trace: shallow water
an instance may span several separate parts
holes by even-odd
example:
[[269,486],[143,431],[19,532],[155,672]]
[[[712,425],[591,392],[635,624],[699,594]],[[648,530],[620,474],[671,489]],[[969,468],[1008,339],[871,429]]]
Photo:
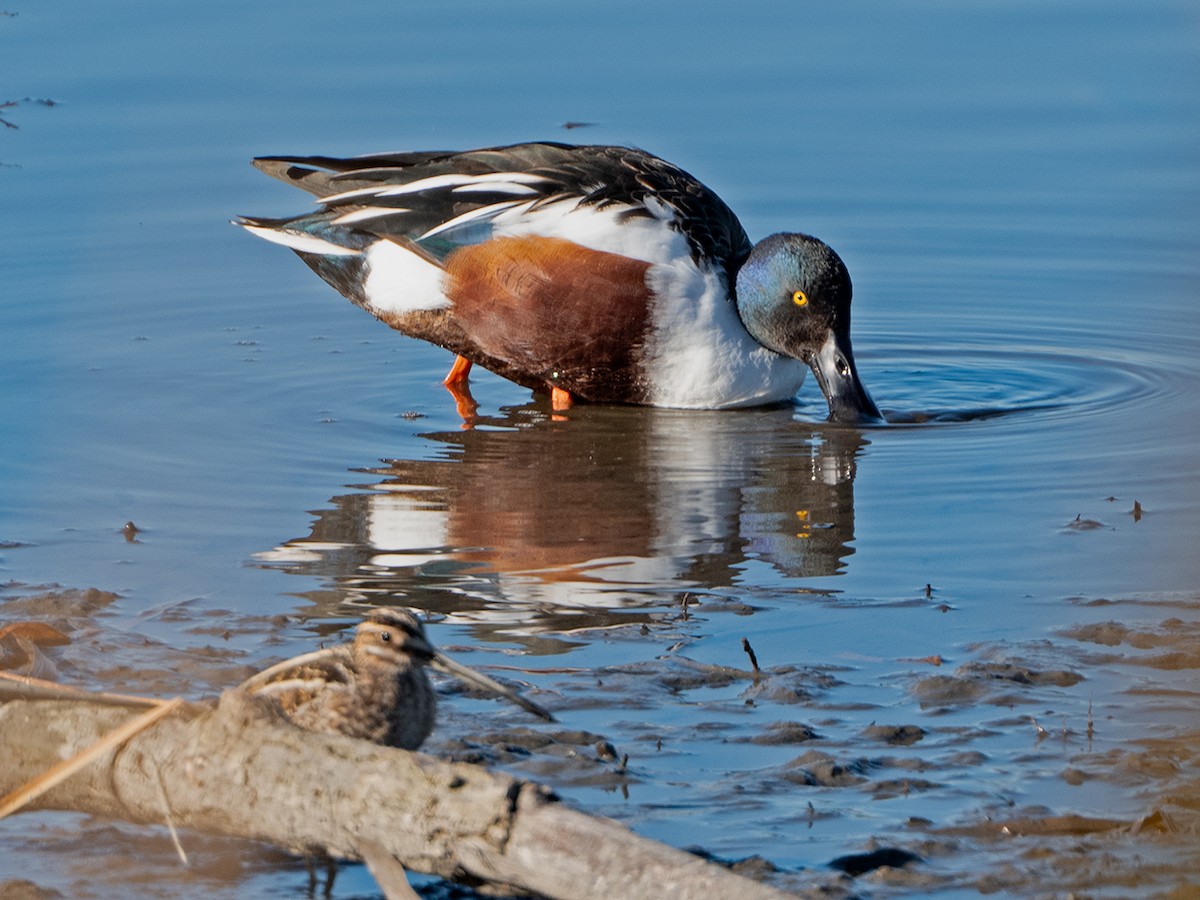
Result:
[[[430,613],[432,640],[528,686],[564,723],[558,739],[533,747],[522,713],[448,692],[431,752],[478,757],[549,782],[575,805],[623,820],[643,834],[731,859],[758,854],[778,867],[780,884],[864,893],[1152,894],[1195,881],[1200,504],[1200,278],[1200,18],[1189,3],[920,4],[897,8],[768,4],[733,22],[724,6],[589,4],[548,15],[543,4],[450,3],[422,10],[365,2],[344,18],[301,2],[286,15],[235,4],[66,3],[0,18],[0,82],[18,105],[0,112],[20,129],[0,129],[4,240],[0,414],[0,623],[48,609],[16,604],[48,584],[115,592],[111,604],[56,613],[67,626],[103,639],[54,651],[61,677],[98,687],[209,695],[270,660],[309,649],[352,621],[355,606],[396,601]],[[247,166],[253,154],[462,147],[536,138],[637,144],[679,163],[722,193],[755,238],[785,228],[818,233],[844,256],[855,282],[854,342],[861,375],[892,424],[866,431],[829,426],[811,379],[793,407],[722,414],[579,406],[561,419],[522,389],[483,374],[472,385],[484,419],[465,431],[441,385],[447,354],[394,335],[332,293],[289,254],[227,225],[234,213],[298,213],[306,202]],[[272,896],[304,889],[304,866],[230,843],[191,837],[199,863],[181,874],[164,834],[40,813],[0,825],[0,878],[29,877],[74,896],[125,896],[126,877],[153,896]],[[917,853],[924,862],[844,883],[827,863],[876,843]],[[623,773],[565,732],[594,734],[631,757]],[[334,896],[374,896],[369,875],[351,866]],[[127,854],[120,882],[98,877],[96,867]],[[1070,815],[1148,825],[1085,829]],[[769,677],[753,682],[743,636]]]

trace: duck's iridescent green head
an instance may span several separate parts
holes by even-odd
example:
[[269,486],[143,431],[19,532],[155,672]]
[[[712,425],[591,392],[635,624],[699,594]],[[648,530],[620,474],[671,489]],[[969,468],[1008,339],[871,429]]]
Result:
[[818,239],[804,234],[781,233],[770,236],[757,244],[736,275],[737,311],[750,334],[761,344],[778,353],[800,359],[811,367],[829,406],[831,421],[854,424],[882,423],[883,417],[859,379],[853,357],[850,338],[851,281],[844,263],[830,247]]

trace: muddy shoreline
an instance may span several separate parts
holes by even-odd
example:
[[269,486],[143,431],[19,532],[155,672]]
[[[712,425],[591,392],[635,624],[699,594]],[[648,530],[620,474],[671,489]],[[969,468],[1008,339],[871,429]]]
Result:
[[[442,718],[426,749],[443,758],[486,764],[546,783],[574,802],[656,832],[658,778],[686,776],[693,748],[720,742],[724,771],[696,770],[673,790],[695,797],[694,814],[709,816],[750,804],[774,830],[785,825],[802,834],[836,820],[845,834],[844,851],[833,856],[777,858],[760,855],[752,831],[714,847],[688,843],[684,829],[674,829],[675,841],[800,895],[839,896],[973,892],[1030,895],[1120,896],[1124,890],[1187,897],[1199,890],[1200,757],[1195,688],[1200,661],[1199,598],[1069,601],[1080,612],[1104,611],[1102,621],[1082,621],[1028,647],[978,644],[963,661],[897,659],[894,675],[911,702],[891,710],[863,703],[854,667],[763,663],[760,669],[700,663],[679,652],[661,653],[661,637],[678,624],[665,620],[624,634],[575,632],[572,638],[639,642],[648,652],[639,664],[556,670],[517,660],[495,673],[524,684],[561,716],[578,709],[618,724],[605,732],[514,722],[512,713],[442,683]],[[11,640],[2,640],[7,671],[35,670],[87,688],[162,695],[205,696],[236,683],[263,661],[220,648],[221,635],[232,629],[270,629],[281,617],[250,617],[224,612],[218,629],[210,612],[176,611],[180,633],[213,635],[208,651],[181,650],[112,625],[121,598],[108,591],[9,586],[0,600],[0,627],[37,620],[62,632],[70,643],[44,647],[33,661]],[[198,864],[178,870],[169,842],[159,831],[68,815],[37,814],[32,830],[15,818],[0,826],[10,857],[29,871],[57,871],[50,884],[23,884],[6,872],[0,896],[53,896],[65,876],[87,896],[115,896],[130,884],[156,885],[148,896],[185,896],[189,881],[232,893],[249,872],[297,869],[287,855],[198,835],[186,836]],[[1015,779],[1057,783],[1044,803],[1012,802],[1003,789]],[[693,712],[688,722],[620,721],[635,711],[677,706]],[[778,765],[738,768],[750,748],[771,748],[788,758]],[[900,802],[909,814],[872,825],[872,808]],[[1103,815],[1106,794],[1133,798]]]

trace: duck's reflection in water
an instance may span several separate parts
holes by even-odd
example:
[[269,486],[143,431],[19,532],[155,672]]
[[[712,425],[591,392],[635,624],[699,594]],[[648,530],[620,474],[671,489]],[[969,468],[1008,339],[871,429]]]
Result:
[[835,575],[853,552],[855,463],[866,440],[857,429],[799,423],[788,408],[733,412],[689,412],[582,405],[565,418],[547,416],[534,407],[521,407],[470,430],[424,435],[439,448],[428,459],[399,459],[362,471],[372,478],[316,514],[311,534],[259,555],[262,563],[325,579],[332,589],[310,595],[331,614],[339,603],[401,602],[506,631],[529,634],[638,621],[686,592],[731,586],[748,564],[766,564],[785,576],[808,578]]

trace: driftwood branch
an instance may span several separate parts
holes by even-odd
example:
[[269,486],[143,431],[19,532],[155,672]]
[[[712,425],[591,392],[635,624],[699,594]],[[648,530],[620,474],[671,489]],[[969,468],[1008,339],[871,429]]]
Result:
[[[566,900],[600,896],[662,900],[677,898],[779,898],[786,895],[687,853],[637,836],[612,820],[588,816],[562,805],[543,787],[488,770],[342,737],[305,732],[293,726],[260,701],[231,690],[215,705],[189,705],[153,725],[38,797],[28,808],[69,809],[145,823],[163,823],[168,813],[176,826],[268,842],[295,851],[352,860],[368,856],[378,865],[393,859],[409,869],[460,881]],[[136,715],[132,710],[85,700],[15,699],[0,703],[0,795],[13,791],[57,761],[75,754]]]

